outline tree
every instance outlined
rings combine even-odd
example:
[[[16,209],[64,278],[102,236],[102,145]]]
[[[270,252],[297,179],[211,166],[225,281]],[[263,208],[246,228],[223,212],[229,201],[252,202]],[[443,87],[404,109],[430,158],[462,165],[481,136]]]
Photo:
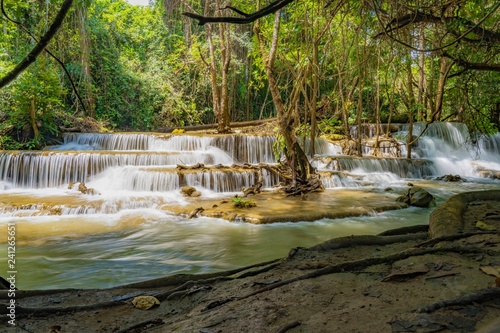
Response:
[[[1,78],[0,79],[0,89],[2,88],[11,82],[21,73],[31,65],[46,47],[50,41],[55,35],[59,29],[66,15],[72,6],[73,0],[65,0],[62,5],[57,15],[49,28],[46,32],[40,39],[30,52],[20,61],[16,67],[15,67]],[[2,14],[6,16],[4,8],[3,0],[0,0],[0,4],[2,9]]]

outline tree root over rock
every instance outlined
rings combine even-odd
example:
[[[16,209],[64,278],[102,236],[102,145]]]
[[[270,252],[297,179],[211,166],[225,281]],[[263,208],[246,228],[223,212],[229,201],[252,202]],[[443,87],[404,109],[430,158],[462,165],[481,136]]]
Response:
[[[436,302],[429,305],[421,308],[416,311],[422,313],[430,313],[448,307],[459,305],[464,305],[476,303],[481,303],[497,299],[500,299],[500,288],[487,288],[459,297],[451,299],[447,299]]]
[[[275,283],[242,296],[235,296],[227,299],[215,301],[210,303],[205,307],[204,311],[212,309],[225,304],[234,300],[242,300],[298,281],[314,278],[325,275],[360,270],[372,266],[382,264],[391,264],[397,261],[405,259],[414,256],[419,256],[431,254],[447,252],[458,253],[484,253],[485,251],[479,248],[474,247],[452,246],[447,247],[433,248],[413,248],[383,257],[372,257],[343,263],[334,265],[328,266],[300,276]],[[489,251],[489,254],[499,254],[495,251]]]

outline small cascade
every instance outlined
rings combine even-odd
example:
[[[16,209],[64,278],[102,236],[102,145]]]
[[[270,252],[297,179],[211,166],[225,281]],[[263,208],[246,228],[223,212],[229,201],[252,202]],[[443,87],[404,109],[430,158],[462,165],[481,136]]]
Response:
[[[275,141],[275,137],[271,136],[257,136],[235,135],[226,136],[216,136],[212,138],[211,145],[212,145],[228,153],[234,159],[235,163],[248,163],[252,164],[265,163],[276,163],[276,159],[273,152],[273,145]]]
[[[466,177],[481,177],[480,171],[489,170],[500,170],[500,154],[495,152],[499,146],[498,132],[496,135],[482,138],[474,142],[468,132],[466,125],[462,123],[446,123],[438,122],[427,125],[420,123],[415,124],[413,132],[415,137],[421,135],[412,148],[412,157],[428,159],[434,163],[437,175],[452,174],[456,174]],[[399,137],[406,139],[408,128],[404,126],[398,134]],[[403,154],[406,154],[406,146],[402,146]]]
[[[342,148],[329,142],[323,138],[316,138],[314,141],[314,147],[315,155],[324,155],[329,156],[334,155],[338,155],[342,153]],[[300,137],[298,141],[305,153],[310,157],[311,149],[311,142],[310,138],[304,139]]]
[[[63,145],[52,147],[51,150],[107,150],[111,151],[118,150],[148,150],[154,138],[153,136],[146,134],[126,134],[94,133],[66,133],[63,138]]]
[[[377,124],[362,124],[361,131],[357,125],[350,126],[350,134],[353,139],[358,138],[360,133],[362,138],[375,138],[377,133]],[[382,136],[388,132],[393,132],[397,131],[401,124],[380,124],[379,129],[379,136]]]
[[[240,192],[243,187],[253,186],[258,179],[258,171],[249,169],[245,170],[229,169],[221,170],[213,168],[207,168],[203,170],[184,170],[171,167],[135,167],[129,166],[122,168],[110,168],[88,184],[92,188],[99,192],[120,191],[151,192],[165,192],[178,190],[184,186],[191,186],[201,188],[218,193],[231,192]],[[263,188],[269,188],[277,185],[279,181],[278,176],[269,173],[263,169]]]
[[[493,156],[487,156],[493,159],[497,159],[500,155],[500,133],[496,133],[496,134],[489,136],[482,136],[478,139],[478,143],[481,150],[485,152],[487,154]]]
[[[112,151],[135,150],[158,151],[205,151],[215,148],[219,149],[227,154],[233,159],[232,163],[248,163],[252,164],[263,163],[275,163],[276,161],[272,148],[275,141],[275,136],[223,135],[202,135],[204,136],[181,134],[183,135],[145,134],[128,134],[72,133],[65,136],[63,145],[50,148],[53,150],[107,150]]]
[[[425,160],[413,160],[401,158],[387,158],[365,157],[362,158],[353,156],[335,156],[335,157],[316,158],[314,165],[320,170],[330,170],[343,172],[364,174],[383,173],[390,173],[402,178],[424,178],[435,174],[435,170],[431,161]]]
[[[236,171],[229,172],[213,170],[209,172],[201,172],[185,173],[181,175],[181,183],[190,186],[201,187],[209,189],[215,192],[223,193],[226,192],[240,192],[243,187],[249,187],[255,184],[258,179],[258,175],[257,171]],[[264,169],[263,174],[263,188],[270,188],[277,185],[279,181],[278,177],[274,175],[269,175]]]
[[[213,150],[196,152],[143,152],[121,151],[63,152],[48,151],[44,152],[0,152],[0,159],[0,182],[4,182],[12,187],[33,188],[49,188],[56,187],[73,182],[86,182],[110,167],[125,166],[171,165],[182,164],[192,164],[201,163],[209,165],[214,164],[226,164],[232,160],[226,154]]]

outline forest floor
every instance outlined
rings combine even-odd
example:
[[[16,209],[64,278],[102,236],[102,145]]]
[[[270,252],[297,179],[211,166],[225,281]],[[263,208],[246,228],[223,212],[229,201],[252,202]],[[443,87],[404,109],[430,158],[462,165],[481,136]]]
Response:
[[[424,226],[391,232],[376,236],[354,236],[334,239],[312,247],[291,249],[287,257],[231,271],[200,275],[175,275],[149,281],[107,289],[16,291],[16,307],[15,328],[8,324],[9,317],[5,315],[8,299],[6,290],[0,294],[1,311],[0,332],[72,332],[195,332],[199,333],[252,332],[462,332],[499,332],[500,322],[500,255],[500,202],[483,201],[471,204],[464,215],[467,224],[472,225],[481,219],[497,229],[489,232],[473,230],[430,240]],[[141,309],[139,296],[155,296],[157,304],[148,309]]]

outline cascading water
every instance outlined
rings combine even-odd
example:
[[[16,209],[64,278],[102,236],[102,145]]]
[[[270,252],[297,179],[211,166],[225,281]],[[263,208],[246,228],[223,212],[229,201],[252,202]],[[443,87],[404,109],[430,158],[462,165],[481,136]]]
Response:
[[[500,154],[498,154],[498,148],[500,144],[500,137],[498,134],[487,137],[481,137],[474,143],[470,136],[467,127],[462,123],[432,123],[427,128],[421,123],[414,124],[413,134],[416,138],[423,133],[423,134],[414,145],[411,155],[415,158],[427,159],[433,162],[436,171],[436,175],[451,174],[455,174],[465,177],[481,177],[480,170],[500,170]],[[398,135],[402,137],[407,137],[407,128],[403,127]],[[404,155],[407,149],[404,149]]]
[[[63,145],[40,152],[0,151],[0,226],[15,222],[17,227],[19,286],[23,288],[104,287],[177,273],[198,273],[237,267],[283,256],[293,247],[313,245],[333,237],[355,234],[371,234],[399,226],[425,223],[431,209],[412,208],[365,217],[267,225],[253,225],[203,217],[189,220],[169,212],[168,205],[186,205],[186,199],[178,191],[184,185],[194,186],[206,198],[229,198],[255,183],[259,176],[256,169],[242,164],[276,163],[273,148],[275,138],[271,136],[223,135],[175,135],[134,133],[112,134],[73,134],[66,135]],[[388,146],[382,153],[393,155],[385,158],[343,156],[341,148],[322,139],[315,140],[315,157],[312,161],[334,201],[342,198],[342,188],[366,190],[382,194],[385,187],[404,188],[408,180],[417,181],[432,191],[439,203],[458,192],[500,186],[499,180],[473,178],[488,175],[480,170],[500,171],[500,135],[475,139],[477,145],[473,145],[465,127],[459,124],[433,124],[419,140],[411,160],[393,156],[399,151],[404,154],[405,147]],[[460,185],[436,183],[429,178],[455,172],[474,181]],[[263,170],[263,188],[270,188],[278,184],[281,179]],[[184,170],[176,165],[192,166],[202,162],[206,167]],[[309,140],[300,140],[306,153],[311,152]],[[0,253],[7,253],[5,241],[0,241]],[[403,128],[396,136],[406,142]],[[7,271],[4,259],[0,264],[0,272]],[[416,126],[415,136],[422,127]],[[375,131],[369,130],[365,136]]]

